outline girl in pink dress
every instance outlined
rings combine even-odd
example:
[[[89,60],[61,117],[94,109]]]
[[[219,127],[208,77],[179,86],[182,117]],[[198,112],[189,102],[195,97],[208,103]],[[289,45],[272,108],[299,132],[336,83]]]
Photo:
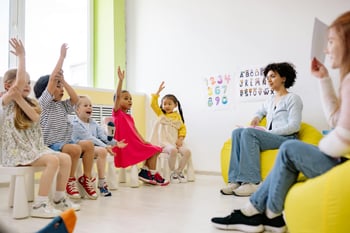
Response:
[[[128,146],[122,149],[118,148],[114,148],[113,151],[116,154],[114,158],[115,166],[124,168],[136,164],[140,162],[145,161],[144,165],[139,172],[139,179],[150,184],[157,184],[163,186],[169,184],[169,181],[165,180],[156,170],[157,157],[162,150],[162,148],[151,144],[145,141],[136,128],[133,118],[130,113],[129,114],[132,104],[132,98],[129,92],[125,90],[121,90],[123,81],[125,76],[125,71],[121,71],[120,67],[118,67],[118,74],[119,82],[117,87],[112,115],[116,129],[114,137],[117,141],[124,139],[124,142],[128,144]]]

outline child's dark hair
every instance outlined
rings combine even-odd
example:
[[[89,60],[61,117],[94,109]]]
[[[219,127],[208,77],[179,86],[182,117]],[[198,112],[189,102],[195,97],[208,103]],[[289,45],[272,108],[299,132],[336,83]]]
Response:
[[[47,87],[50,76],[51,75],[44,75],[46,76],[41,76],[37,81],[34,86],[33,91],[34,89],[35,96],[37,99],[40,98],[43,92],[46,88]]]
[[[285,77],[286,79],[284,84],[285,88],[288,88],[294,85],[296,79],[296,75],[297,73],[295,69],[293,64],[285,62],[281,62],[283,63],[272,63],[266,66],[264,70],[264,76],[266,77],[269,71],[273,71],[278,73],[281,77]]]
[[[161,102],[160,107],[163,113],[166,113],[164,109],[162,108],[162,104],[164,99],[170,99],[177,105],[181,118],[184,124],[185,122],[185,120],[184,119],[182,110],[181,105],[179,101],[176,97],[176,96],[172,94],[168,94],[164,96],[161,100]]]

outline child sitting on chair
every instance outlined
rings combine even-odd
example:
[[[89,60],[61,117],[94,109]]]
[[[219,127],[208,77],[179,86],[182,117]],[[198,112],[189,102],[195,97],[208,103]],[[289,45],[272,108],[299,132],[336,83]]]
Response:
[[[72,139],[72,126],[68,118],[68,114],[72,114],[74,111],[74,107],[78,100],[78,96],[75,91],[65,80],[63,75],[62,66],[66,55],[67,45],[63,44],[61,47],[61,54],[56,66],[51,75],[46,75],[39,78],[34,87],[35,95],[38,99],[42,109],[40,124],[42,128],[44,140],[44,143],[52,149],[56,151],[60,151],[68,154],[71,156],[72,164],[70,172],[70,176],[66,187],[66,191],[69,197],[77,199],[81,198],[81,195],[85,195],[90,199],[97,199],[98,196],[93,185],[94,179],[91,175],[94,157],[94,146],[91,141],[83,140],[75,143]],[[81,156],[83,161],[84,173],[78,180],[80,191],[77,186],[75,175],[78,163]],[[63,101],[64,89],[67,91],[70,98]]]
[[[76,115],[72,122],[73,126],[72,141],[89,140],[94,143],[94,148],[95,158],[97,158],[98,184],[98,187],[102,196],[110,196],[113,194],[109,191],[107,182],[105,178],[105,167],[107,156],[108,154],[115,155],[112,151],[113,147],[123,148],[127,145],[122,140],[118,142],[113,138],[114,134],[110,139],[105,131],[92,117],[92,104],[90,99],[86,96],[80,96],[78,102],[76,106]]]

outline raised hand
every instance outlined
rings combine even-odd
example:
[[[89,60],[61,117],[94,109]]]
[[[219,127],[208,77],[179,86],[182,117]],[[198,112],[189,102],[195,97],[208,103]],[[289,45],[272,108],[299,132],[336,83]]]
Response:
[[[125,77],[125,71],[123,70],[122,72],[119,65],[118,67],[118,70],[117,71],[119,80],[122,81],[123,81],[123,80]]]
[[[320,78],[328,77],[329,76],[327,68],[315,58],[313,58],[311,64],[311,72],[315,77]]]
[[[21,40],[17,40],[16,38],[11,38],[9,42],[11,46],[14,49],[9,51],[11,52],[11,53],[17,56],[24,56],[25,54],[25,50]]]
[[[162,83],[160,85],[156,94],[159,95],[161,91],[165,88],[165,84],[164,86],[165,82],[163,80]]]
[[[64,43],[61,45],[60,56],[61,58],[65,58],[67,53],[68,48],[68,44]]]

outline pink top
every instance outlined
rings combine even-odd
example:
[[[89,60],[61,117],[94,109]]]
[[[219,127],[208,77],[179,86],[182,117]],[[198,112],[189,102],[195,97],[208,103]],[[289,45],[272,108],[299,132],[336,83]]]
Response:
[[[149,158],[162,151],[162,148],[151,144],[145,144],[138,134],[136,130],[134,121],[131,115],[124,112],[120,110],[114,111],[113,109],[112,115],[114,122],[116,128],[114,138],[118,141],[125,139],[125,143],[129,144],[125,148],[121,149],[116,147],[112,151],[116,154],[114,158],[114,162],[116,167],[120,167],[124,168],[138,163],[148,159]]]

